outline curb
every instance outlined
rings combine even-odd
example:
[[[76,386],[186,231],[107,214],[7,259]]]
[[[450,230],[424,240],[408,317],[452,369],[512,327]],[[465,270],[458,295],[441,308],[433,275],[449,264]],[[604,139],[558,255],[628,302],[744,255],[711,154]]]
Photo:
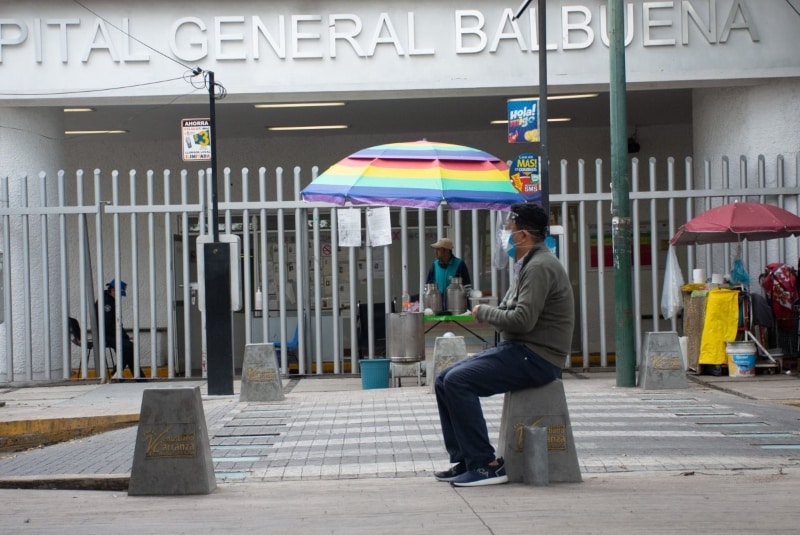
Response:
[[[24,476],[0,478],[0,488],[4,489],[75,490],[127,491],[129,486],[130,473],[126,474],[96,474],[88,475],[82,474],[51,476]]]
[[[129,414],[67,418],[24,420],[5,422],[0,422],[0,452],[14,452],[49,445],[95,434],[131,426],[139,423],[140,413]]]

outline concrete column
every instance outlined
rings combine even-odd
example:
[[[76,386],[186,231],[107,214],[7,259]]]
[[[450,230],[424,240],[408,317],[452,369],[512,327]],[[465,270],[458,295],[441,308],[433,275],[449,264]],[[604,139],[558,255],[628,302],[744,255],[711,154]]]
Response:
[[[800,130],[796,121],[800,114],[800,79],[770,80],[760,85],[721,88],[693,89],[693,143],[695,186],[702,188],[704,161],[708,159],[711,163],[712,187],[722,187],[722,157],[727,156],[730,162],[730,187],[740,187],[740,157],[745,156],[747,160],[746,171],[749,185],[754,185],[758,176],[758,155],[764,155],[766,187],[776,185],[778,156],[782,155],[784,159],[784,174],[786,183],[792,185],[800,178],[798,163],[800,156]],[[797,265],[797,250],[787,250],[784,258],[778,258],[777,242],[766,242],[768,254],[775,259]],[[752,286],[756,284],[759,271],[764,266],[748,266]],[[713,272],[724,273],[722,265],[714,265]],[[800,208],[787,204],[787,210]],[[759,198],[749,198],[750,202]]]
[[[800,131],[796,119],[800,114],[800,80],[796,79],[770,80],[763,85],[722,88],[694,89],[693,93],[694,157],[702,170],[702,160],[709,158],[718,178],[721,157],[728,156],[732,161],[732,171],[738,169],[738,158],[743,154],[753,161],[747,172],[755,173],[755,158],[761,153],[765,156],[768,169],[775,166],[776,156],[785,155],[790,170],[794,173],[796,164],[795,157],[800,149]]]
[[[61,317],[61,288],[59,280],[59,253],[57,220],[48,221],[48,278],[51,284],[48,311],[43,309],[42,257],[41,253],[42,241],[41,224],[38,217],[29,217],[30,276],[31,296],[27,308],[24,301],[23,252],[24,248],[21,216],[12,216],[10,226],[10,251],[3,251],[9,261],[5,266],[11,273],[11,287],[4,290],[11,293],[12,305],[11,314],[0,327],[0,381],[17,381],[47,379],[46,364],[49,357],[51,364],[51,379],[62,378],[62,347],[68,341],[61,338],[61,324],[67,320]],[[0,108],[0,177],[9,177],[9,199],[1,199],[13,207],[23,206],[24,198],[23,178],[27,177],[28,206],[41,206],[43,202],[39,175],[43,170],[47,175],[47,204],[52,205],[57,203],[57,171],[63,167],[63,149],[64,128],[63,111],[59,108]],[[9,361],[7,344],[9,324],[13,326],[13,377],[8,377]],[[44,317],[48,312],[50,321],[50,346],[45,347]],[[29,310],[31,333],[26,333],[25,310]]]

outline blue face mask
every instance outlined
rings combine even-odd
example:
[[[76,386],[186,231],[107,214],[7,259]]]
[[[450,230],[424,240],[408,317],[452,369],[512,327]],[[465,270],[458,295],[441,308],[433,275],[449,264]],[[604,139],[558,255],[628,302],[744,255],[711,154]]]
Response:
[[[502,230],[503,236],[507,235],[507,238],[505,242],[503,242],[503,247],[510,258],[515,259],[516,255],[516,245],[513,240],[513,235],[522,231],[511,232],[507,230]]]
[[[516,245],[513,240],[513,234],[511,234],[508,238],[508,243],[506,249],[506,251],[508,255],[511,259],[515,259],[516,257]]]

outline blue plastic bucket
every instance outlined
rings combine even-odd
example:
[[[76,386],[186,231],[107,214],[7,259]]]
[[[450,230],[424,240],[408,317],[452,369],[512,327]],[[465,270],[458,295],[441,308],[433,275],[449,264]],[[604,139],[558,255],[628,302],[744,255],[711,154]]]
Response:
[[[388,388],[390,381],[390,359],[361,359],[359,363],[361,375],[362,389],[373,389]]]
[[[738,342],[726,342],[726,349],[728,369],[728,375],[731,377],[749,377],[755,375],[756,347],[753,342],[736,341]]]

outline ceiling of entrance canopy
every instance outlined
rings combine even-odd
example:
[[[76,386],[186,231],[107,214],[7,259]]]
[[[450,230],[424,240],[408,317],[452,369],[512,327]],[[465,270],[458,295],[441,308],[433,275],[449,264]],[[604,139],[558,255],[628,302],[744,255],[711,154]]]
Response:
[[[254,109],[253,102],[243,103],[230,96],[217,104],[218,134],[227,137],[267,139],[271,137],[293,135],[314,136],[328,136],[333,134],[360,135],[382,132],[411,133],[447,131],[470,131],[496,128],[502,132],[506,125],[489,126],[491,121],[505,118],[506,98],[499,96],[447,97],[359,101],[331,98],[325,100],[346,102],[345,106],[318,108],[288,108]],[[195,104],[158,104],[95,106],[92,113],[68,113],[65,118],[65,130],[104,130],[123,129],[129,131],[127,139],[172,139],[179,128],[181,118],[208,117],[208,100],[196,97]],[[657,125],[688,124],[692,121],[691,90],[687,89],[628,91],[628,125],[641,127]],[[570,122],[549,124],[551,128],[607,127],[609,123],[608,93],[601,93],[597,97],[571,100],[549,100],[548,107],[550,118],[569,117]],[[347,124],[347,130],[329,131],[274,132],[267,130],[267,126],[292,126],[321,124]],[[82,106],[93,106],[83,101]]]

